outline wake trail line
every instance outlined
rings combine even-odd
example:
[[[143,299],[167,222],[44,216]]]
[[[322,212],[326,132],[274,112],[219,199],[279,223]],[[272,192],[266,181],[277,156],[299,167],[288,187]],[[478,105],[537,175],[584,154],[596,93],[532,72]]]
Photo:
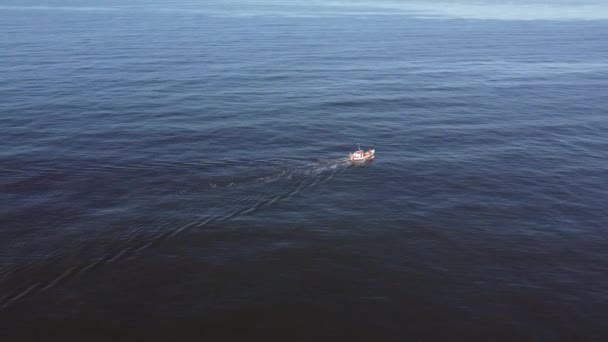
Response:
[[[263,177],[246,184],[241,184],[241,189],[231,187],[228,191],[239,191],[236,197],[220,203],[214,207],[187,211],[171,217],[157,219],[151,222],[138,224],[129,231],[130,237],[127,241],[127,245],[104,254],[59,270],[53,275],[42,280],[38,277],[31,277],[26,274],[25,279],[21,284],[14,284],[13,290],[7,290],[5,294],[0,297],[0,309],[4,309],[26,298],[31,297],[66,283],[74,277],[107,264],[115,263],[182,234],[189,230],[200,229],[214,223],[228,221],[242,216],[251,214],[285,200],[289,199],[305,190],[324,184],[341,172],[345,171],[351,165],[346,157],[332,160],[313,163],[292,170],[283,169],[280,173],[273,176]],[[34,272],[35,265],[28,264],[24,267],[13,270],[3,270],[4,279],[8,282],[7,276],[22,272]],[[71,253],[74,259],[78,259],[79,251],[87,250],[86,246],[79,246],[63,254],[63,260]],[[43,269],[50,267],[54,263],[61,263],[60,257],[55,254],[50,263],[46,260],[39,267]],[[180,222],[192,216],[201,217],[197,220],[177,225]],[[156,227],[157,234],[151,236],[147,233],[152,227]],[[98,244],[97,240],[89,242],[92,246]],[[152,162],[145,166],[153,166]]]

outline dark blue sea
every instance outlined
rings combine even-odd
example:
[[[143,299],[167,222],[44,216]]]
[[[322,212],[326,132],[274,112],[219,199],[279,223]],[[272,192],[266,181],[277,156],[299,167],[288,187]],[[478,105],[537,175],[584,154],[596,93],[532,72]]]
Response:
[[[4,341],[40,340],[355,341],[606,341],[608,331],[608,19],[452,17],[341,3],[320,6],[274,2],[116,1],[3,1],[0,7],[0,340]],[[358,146],[377,149],[375,161],[353,166],[345,157]]]

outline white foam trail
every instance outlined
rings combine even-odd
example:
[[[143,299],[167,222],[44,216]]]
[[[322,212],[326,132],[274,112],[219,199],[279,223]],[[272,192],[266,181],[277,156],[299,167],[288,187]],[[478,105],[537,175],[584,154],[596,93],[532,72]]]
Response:
[[[40,286],[40,283],[38,282],[29,287],[25,290],[13,297],[1,306],[0,308],[4,308],[16,301],[25,296],[39,286]]]
[[[44,286],[45,282],[36,282],[14,296],[8,295],[3,297],[3,303],[0,308],[4,308],[26,296],[50,289],[76,274],[82,274],[99,265],[114,262],[132,253],[138,253],[166,239],[172,238],[190,229],[203,227],[211,222],[228,220],[255,212],[261,208],[264,208],[291,197],[305,190],[326,182],[333,178],[337,173],[346,169],[351,163],[345,158],[338,159],[308,164],[304,167],[293,170],[284,169],[278,174],[263,181],[264,186],[263,190],[227,201],[220,205],[218,209],[230,210],[227,214],[221,215],[207,216],[204,220],[192,222],[181,225],[177,228],[172,230],[171,225],[191,215],[200,215],[209,209],[205,209],[201,212],[188,212],[181,215],[157,220],[150,222],[143,222],[132,227],[129,231],[129,245],[112,254],[108,253],[104,256],[95,259],[85,266],[81,264],[70,267],[52,279]],[[133,242],[138,241],[151,225],[156,225],[160,227],[158,234],[144,244],[138,247]],[[3,276],[14,272],[3,270]],[[52,259],[58,258],[66,254],[57,254]],[[281,191],[277,196],[277,186]],[[32,267],[26,267],[25,272]],[[43,285],[40,291],[36,290]],[[255,186],[255,182],[249,185]],[[245,188],[244,191],[250,191]]]
[[[51,282],[42,289],[42,291],[46,291],[47,289],[51,288],[61,281],[62,280],[69,276],[78,266],[79,265],[77,265],[67,269],[67,270],[57,277]]]

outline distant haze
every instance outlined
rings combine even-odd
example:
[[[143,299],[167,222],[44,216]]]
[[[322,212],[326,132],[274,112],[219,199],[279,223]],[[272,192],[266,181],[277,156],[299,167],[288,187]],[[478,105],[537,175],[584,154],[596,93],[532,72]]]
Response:
[[[455,19],[508,20],[608,20],[608,0],[546,0],[526,1],[522,0],[508,1],[489,0],[477,1],[451,0],[428,1],[412,0],[313,0],[304,2],[292,0],[257,0],[199,1],[189,0],[167,1],[153,0],[149,1],[139,0],[124,2],[114,0],[101,3],[88,0],[59,0],[51,1],[29,0],[23,1],[9,0],[0,5],[0,10],[21,9],[26,8],[44,10],[87,10],[92,11],[113,10],[180,11],[194,12],[216,16],[284,16],[307,17],[342,16],[398,15],[421,18]]]
[[[381,10],[398,14],[410,14],[442,18],[491,19],[516,20],[551,19],[566,20],[579,19],[590,20],[597,19],[608,19],[608,1],[573,1],[569,0],[529,1],[499,1],[495,0],[475,1],[386,1],[382,0],[378,1],[359,0],[343,1],[333,1],[329,0],[314,2],[320,4],[343,6],[357,6]]]

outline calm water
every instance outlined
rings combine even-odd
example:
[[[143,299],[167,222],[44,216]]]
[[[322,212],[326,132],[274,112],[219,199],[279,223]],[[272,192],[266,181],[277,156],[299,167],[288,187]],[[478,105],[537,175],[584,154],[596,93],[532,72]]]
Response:
[[[519,21],[415,18],[387,13],[280,12],[231,11],[230,5],[183,3],[169,7],[142,1],[96,8],[77,1],[55,1],[50,5],[10,2],[0,6],[0,326],[8,340],[65,335],[86,338],[159,338],[315,340],[606,340],[608,308],[608,91],[608,21]],[[365,166],[350,166],[344,156],[358,144],[377,148],[377,160]]]

